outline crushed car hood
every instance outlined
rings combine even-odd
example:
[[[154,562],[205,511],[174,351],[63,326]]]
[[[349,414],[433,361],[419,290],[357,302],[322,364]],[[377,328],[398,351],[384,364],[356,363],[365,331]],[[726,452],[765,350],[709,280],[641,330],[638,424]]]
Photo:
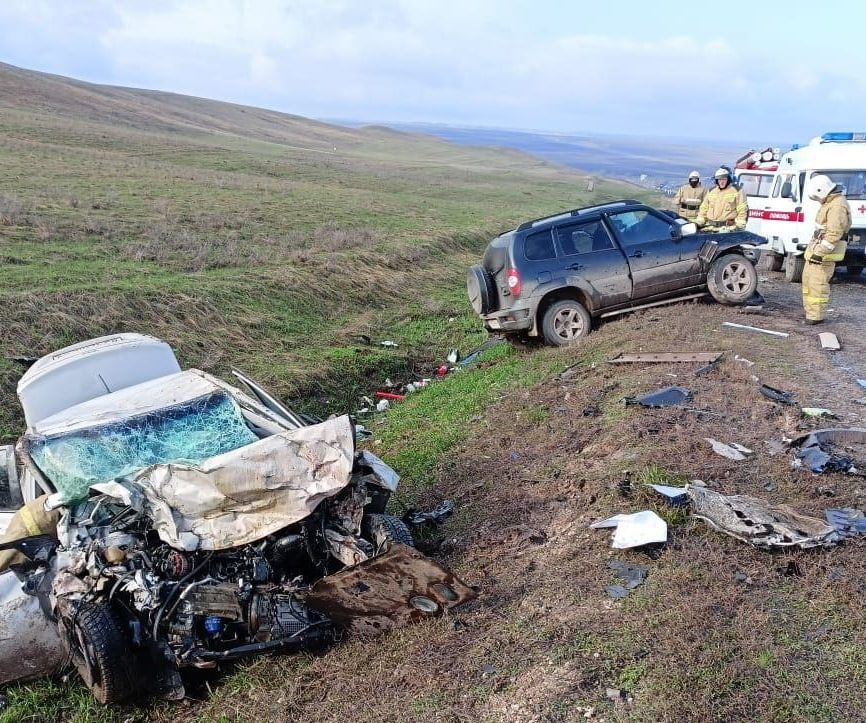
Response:
[[[127,479],[95,484],[92,489],[120,500],[150,517],[161,539],[174,548],[185,550],[222,550],[254,542],[310,515],[323,499],[333,496],[349,484],[353,465],[354,436],[349,417],[343,416],[319,424],[276,434],[237,449],[207,459],[198,464],[169,463],[153,465]]]

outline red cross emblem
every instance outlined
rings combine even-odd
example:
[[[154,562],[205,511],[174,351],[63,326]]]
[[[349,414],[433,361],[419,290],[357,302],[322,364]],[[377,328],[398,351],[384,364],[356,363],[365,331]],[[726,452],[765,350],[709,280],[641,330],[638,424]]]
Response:
[[[862,204],[861,205],[861,206],[856,209],[860,214],[866,213],[866,205]]]

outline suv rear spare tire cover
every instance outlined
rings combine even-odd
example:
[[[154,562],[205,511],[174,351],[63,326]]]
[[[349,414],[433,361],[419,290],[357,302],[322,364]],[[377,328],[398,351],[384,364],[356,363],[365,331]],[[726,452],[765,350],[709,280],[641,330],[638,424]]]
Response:
[[[470,267],[467,273],[467,291],[470,302],[475,312],[482,315],[495,311],[497,294],[495,284],[493,279],[483,266],[477,264]]]
[[[711,265],[707,277],[707,285],[711,294],[716,301],[723,304],[742,304],[753,296],[757,288],[757,273],[753,263],[742,255],[735,253],[719,256]]]

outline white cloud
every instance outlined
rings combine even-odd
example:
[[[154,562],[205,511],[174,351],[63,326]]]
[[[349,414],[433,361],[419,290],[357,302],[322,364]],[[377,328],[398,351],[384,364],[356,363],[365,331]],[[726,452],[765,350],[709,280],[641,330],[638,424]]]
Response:
[[[427,120],[569,130],[588,129],[672,135],[744,135],[780,121],[793,128],[864,113],[864,83],[834,57],[831,64],[786,62],[795,53],[775,52],[773,43],[744,44],[741,35],[706,39],[675,32],[658,35],[633,25],[609,34],[581,32],[556,24],[556,15],[542,1],[514,0],[507,10],[496,0],[368,0],[155,0],[145,3],[102,0],[59,3],[48,0],[6,0],[0,7],[0,41],[12,41],[12,27],[42,54],[44,68],[63,73],[63,56],[90,57],[88,68],[103,67],[103,80],[153,87],[268,106],[305,115],[367,119]],[[525,31],[523,19],[546,12],[552,16],[543,31]]]

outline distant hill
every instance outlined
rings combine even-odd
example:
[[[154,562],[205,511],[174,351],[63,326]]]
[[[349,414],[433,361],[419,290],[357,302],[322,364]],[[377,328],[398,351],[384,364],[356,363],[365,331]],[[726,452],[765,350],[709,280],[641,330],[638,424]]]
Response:
[[[747,149],[745,145],[704,141],[676,141],[658,138],[596,135],[575,135],[509,130],[459,127],[433,124],[395,123],[394,128],[417,133],[426,133],[456,143],[500,147],[520,150],[560,164],[603,176],[638,182],[643,174],[653,183],[678,183],[694,168],[709,176],[721,164],[731,164]]]
[[[39,114],[64,117],[75,121],[124,126],[146,131],[190,134],[199,132],[229,134],[288,144],[297,143],[329,149],[337,144],[360,142],[367,134],[358,130],[331,125],[295,115],[219,101],[165,92],[95,84],[0,63],[0,108]]]

